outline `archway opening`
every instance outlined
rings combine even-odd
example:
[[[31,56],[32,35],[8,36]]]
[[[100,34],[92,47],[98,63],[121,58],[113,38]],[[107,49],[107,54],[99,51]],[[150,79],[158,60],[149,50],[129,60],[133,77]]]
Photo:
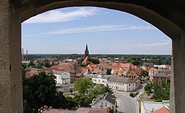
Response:
[[[93,22],[89,23],[88,20],[89,19],[88,16],[95,15],[97,19],[98,15],[99,14],[96,15],[96,8],[79,8],[79,12],[77,11],[77,19],[75,19],[71,17],[67,17],[62,20],[62,19],[57,17],[57,16],[61,15],[65,16],[68,14],[64,14],[59,11],[47,12],[46,15],[39,17],[43,20],[39,21],[35,19],[30,20],[30,23],[50,23],[50,26],[46,28],[46,27],[41,27],[43,31],[38,31],[35,29],[32,31],[25,31],[31,33],[26,35],[30,35],[33,39],[34,34],[35,36],[36,34],[35,39],[40,36],[42,36],[41,40],[39,41],[33,41],[35,45],[33,46],[37,46],[36,48],[40,48],[43,50],[44,45],[50,45],[51,44],[52,46],[59,45],[61,44],[62,46],[67,43],[60,44],[63,40],[67,40],[68,42],[67,44],[73,45],[78,42],[76,40],[75,42],[70,44],[71,40],[75,40],[78,38],[83,37],[87,37],[93,40],[96,46],[93,46],[92,40],[87,40],[83,38],[79,41],[79,43],[83,43],[80,48],[83,48],[84,44],[87,43],[92,47],[95,47],[93,52],[92,50],[92,53],[97,54],[102,54],[103,52],[104,51],[109,50],[104,54],[111,54],[109,53],[118,54],[145,54],[152,51],[155,51],[155,53],[148,53],[151,54],[160,54],[164,53],[164,51],[160,51],[162,47],[165,51],[165,46],[167,50],[168,49],[169,49],[167,53],[164,54],[171,54],[171,50],[169,48],[171,45],[171,41],[167,40],[160,40],[160,42],[158,42],[158,36],[163,35],[164,37],[168,37],[163,34],[164,33],[160,33],[156,35],[156,32],[152,35],[148,35],[147,38],[145,38],[141,40],[136,40],[137,38],[140,39],[143,37],[146,37],[146,34],[153,30],[154,31],[160,32],[157,29],[149,24],[145,24],[148,26],[143,25],[137,21],[139,19],[135,17],[133,17],[137,19],[135,20],[126,20],[126,23],[121,23],[125,19],[119,19],[122,17],[117,17],[117,14],[113,15],[115,18],[110,18],[110,14],[114,14],[110,11],[107,15],[105,12],[104,17],[105,15],[104,20],[105,24],[100,21],[99,21],[93,25]],[[60,37],[62,37],[62,41],[58,38],[56,40],[52,38],[54,40],[53,41],[46,38],[51,38],[51,37],[47,35],[55,35],[55,37]],[[72,27],[69,25],[67,25],[68,21],[75,21],[75,24],[80,24]],[[44,50],[51,54],[54,48],[51,49],[51,47],[47,46],[50,50],[48,49]],[[78,22],[79,18],[87,17],[84,21],[82,22]],[[68,49],[72,48],[72,47],[73,46],[64,48],[59,54],[65,51],[63,50],[65,49],[68,51]],[[129,25],[128,23],[132,21],[139,25]],[[137,50],[140,50],[149,49],[142,52],[140,51],[129,52],[135,50],[137,47]],[[121,39],[125,41],[126,40],[130,40],[130,44],[129,42],[123,44]],[[56,23],[63,22],[61,21],[66,22],[56,27]],[[71,50],[71,52],[66,54],[71,54],[76,53],[77,50],[74,51]],[[56,49],[56,51],[52,54],[58,54],[55,52],[57,52],[63,48],[58,48],[60,49]],[[31,39],[27,39],[27,43],[28,44],[34,44],[30,43]],[[129,37],[127,34],[131,34],[129,31],[130,29],[133,35]],[[28,47],[22,47],[24,48],[28,48],[29,52],[32,47],[32,46]],[[83,12],[82,17],[79,17],[78,18],[80,12]],[[55,21],[53,18],[55,16],[51,14],[57,14]],[[107,37],[103,39],[105,40],[99,41],[101,37]],[[42,43],[43,45],[38,45],[41,44],[40,42],[46,42],[47,44]],[[111,31],[115,32],[117,34],[116,35],[111,33]],[[86,34],[80,36],[79,33],[84,33]],[[111,47],[115,48],[110,52],[110,48]],[[112,46],[108,47],[109,48],[102,48],[107,46],[108,45]],[[76,16],[75,14],[71,13],[69,15]],[[109,23],[109,21],[113,21],[116,23]],[[36,51],[36,49],[35,50],[31,50],[31,53],[35,51]],[[24,39],[24,34],[23,36],[23,41],[25,41],[26,39]],[[51,31],[47,28],[52,28],[52,30]],[[111,43],[115,42],[115,44],[111,45]],[[141,36],[138,35],[138,33],[141,33]],[[76,45],[74,48],[75,48],[80,45]],[[144,39],[146,41],[148,41],[143,43]],[[114,37],[113,39],[109,38],[110,37]],[[96,50],[102,50],[97,52],[96,51]],[[130,16],[132,16],[128,14],[124,14]],[[128,38],[122,38],[126,36]],[[59,41],[57,42],[53,42],[57,40]],[[129,50],[130,47],[133,50]],[[103,10],[107,10],[105,9],[100,9]],[[53,44],[53,43],[57,43],[58,44]],[[120,50],[124,50],[125,51],[120,51]],[[135,32],[132,30],[136,30]],[[66,39],[63,37],[67,37]],[[107,38],[111,40],[107,40],[107,39]],[[40,43],[36,44],[38,42]],[[45,17],[47,18],[42,18]],[[32,29],[35,27],[31,28]],[[124,31],[123,33],[121,32]],[[90,34],[93,33],[95,34]],[[156,40],[151,40],[154,39]],[[102,45],[104,46],[99,46]],[[141,48],[143,49],[138,49]],[[117,52],[115,51],[118,50]],[[38,53],[40,52],[39,50]]]

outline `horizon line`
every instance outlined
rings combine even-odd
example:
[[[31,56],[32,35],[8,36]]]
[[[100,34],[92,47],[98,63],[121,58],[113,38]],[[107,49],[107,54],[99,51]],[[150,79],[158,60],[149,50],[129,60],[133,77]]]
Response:
[[[115,53],[117,54],[111,53],[106,54],[108,53],[105,54],[101,54],[95,53],[97,54],[89,54],[89,56],[94,55],[165,55],[172,56],[172,54],[121,54]],[[51,53],[32,53],[27,55],[84,55],[84,53],[73,53],[61,54],[55,53],[57,54]],[[25,53],[24,55],[26,55]]]

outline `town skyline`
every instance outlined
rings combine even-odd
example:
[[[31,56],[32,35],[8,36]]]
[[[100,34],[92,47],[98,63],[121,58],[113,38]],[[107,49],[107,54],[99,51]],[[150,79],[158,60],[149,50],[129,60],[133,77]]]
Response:
[[[90,54],[136,54],[159,55],[171,55],[172,48],[171,39],[155,27],[147,22],[137,17],[127,13],[103,8],[91,7],[74,7],[70,8],[65,8],[54,10],[41,14],[29,19],[22,24],[22,48],[29,51],[29,54],[84,54],[85,45],[88,44]]]

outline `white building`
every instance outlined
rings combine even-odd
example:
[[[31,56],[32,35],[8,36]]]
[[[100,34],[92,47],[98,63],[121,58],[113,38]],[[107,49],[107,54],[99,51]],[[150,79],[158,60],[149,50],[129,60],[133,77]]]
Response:
[[[98,84],[104,84],[102,85],[107,86],[108,82],[107,79],[111,76],[109,75],[99,75],[95,74],[94,76],[93,74],[92,81],[93,83]]]
[[[70,78],[70,73],[69,72],[57,71],[53,71],[53,72],[56,77],[55,81],[56,79],[56,84],[70,84],[71,83]]]
[[[138,78],[133,80],[134,79],[130,79],[125,77],[118,76],[108,75],[99,75],[95,74],[94,76],[93,74],[92,81],[94,83],[99,84],[103,84],[104,86],[108,86],[110,88],[114,90],[123,91],[132,91],[138,88],[140,84],[140,80]]]
[[[115,90],[122,91],[127,91],[125,92],[129,91],[132,91],[136,89],[137,89],[140,84],[140,80],[138,79],[131,80],[131,79],[124,77],[119,77],[113,76],[109,78],[108,81],[108,86],[113,89]]]

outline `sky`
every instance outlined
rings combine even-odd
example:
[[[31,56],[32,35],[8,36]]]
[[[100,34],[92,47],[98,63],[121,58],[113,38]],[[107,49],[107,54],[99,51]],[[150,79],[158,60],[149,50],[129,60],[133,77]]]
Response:
[[[164,55],[171,55],[172,43],[171,39],[166,35],[154,26],[147,22],[131,14],[124,12],[104,8],[92,7],[71,7],[67,8],[63,8],[49,11],[35,16],[27,20],[22,23],[22,47],[25,51],[28,50],[29,54],[84,54],[86,43],[88,46],[90,54],[141,54]]]

